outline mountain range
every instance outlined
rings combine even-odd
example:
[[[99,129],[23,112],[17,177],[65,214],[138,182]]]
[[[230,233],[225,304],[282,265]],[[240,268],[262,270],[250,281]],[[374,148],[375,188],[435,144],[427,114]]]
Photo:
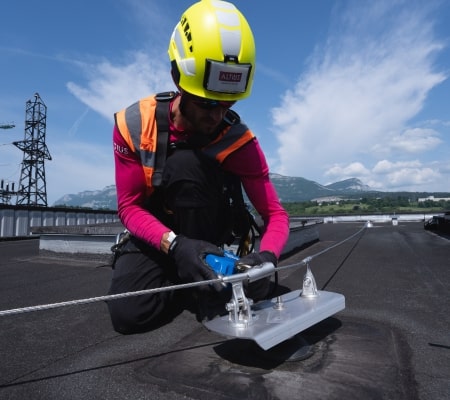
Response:
[[[426,197],[433,193],[391,192],[382,192],[373,190],[357,178],[352,178],[330,184],[325,186],[313,181],[300,177],[292,177],[275,174],[270,174],[270,177],[282,202],[299,202],[319,200],[328,201],[332,201],[338,199],[346,199],[366,197],[407,196],[415,198],[420,197]],[[113,210],[117,209],[116,189],[115,185],[110,185],[101,190],[89,191],[85,191],[75,194],[67,194],[56,201],[52,206],[62,206],[79,207],[97,209],[109,209]]]

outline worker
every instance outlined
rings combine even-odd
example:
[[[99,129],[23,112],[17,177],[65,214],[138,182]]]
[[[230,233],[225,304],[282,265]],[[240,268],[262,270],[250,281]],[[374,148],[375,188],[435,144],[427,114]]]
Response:
[[[288,215],[280,203],[274,187],[269,178],[269,168],[257,138],[231,108],[236,102],[250,96],[255,70],[255,45],[251,28],[242,13],[231,3],[223,1],[201,0],[189,7],[182,15],[171,36],[168,51],[173,79],[177,90],[144,98],[116,114],[113,135],[116,186],[119,218],[129,234],[115,249],[116,253],[109,293],[114,294],[162,287],[167,285],[217,279],[211,284],[199,286],[189,291],[198,306],[198,319],[214,317],[200,310],[216,308],[222,310],[231,293],[218,281],[216,274],[205,261],[206,254],[223,255],[224,244],[229,243],[233,225],[240,224],[230,204],[230,186],[243,187],[249,200],[264,223],[258,250],[242,256],[238,262],[251,267],[266,262],[276,264],[289,235]],[[161,291],[153,293],[111,300],[108,306],[114,330],[124,334],[148,331],[162,322],[181,300],[176,291]],[[245,286],[246,294],[256,302],[269,294],[270,277]],[[157,113],[162,109],[166,110],[161,117]]]

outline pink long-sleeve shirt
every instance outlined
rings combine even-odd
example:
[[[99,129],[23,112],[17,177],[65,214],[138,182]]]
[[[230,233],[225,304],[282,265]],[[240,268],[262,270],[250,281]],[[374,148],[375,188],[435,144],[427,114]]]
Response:
[[[289,235],[289,224],[288,215],[281,205],[274,187],[269,178],[269,169],[264,155],[256,138],[234,152],[226,158],[222,165],[223,169],[240,177],[245,191],[249,199],[263,220],[265,225],[260,245],[260,251],[269,250],[279,257]],[[118,215],[123,224],[132,234],[159,249],[162,235],[170,230],[146,209],[143,206],[146,196],[146,183],[142,166],[138,157],[129,147],[115,125],[113,132],[113,136],[115,167],[115,176],[118,205]],[[170,141],[174,142],[178,140],[181,134],[170,121],[169,126]]]

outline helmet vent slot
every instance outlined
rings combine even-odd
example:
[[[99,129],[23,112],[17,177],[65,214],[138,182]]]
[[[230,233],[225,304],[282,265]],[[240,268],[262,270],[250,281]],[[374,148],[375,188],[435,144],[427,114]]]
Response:
[[[183,25],[183,30],[186,38],[189,44],[189,50],[191,53],[193,52],[192,37],[189,23],[186,18],[183,18],[181,22],[182,27]]]

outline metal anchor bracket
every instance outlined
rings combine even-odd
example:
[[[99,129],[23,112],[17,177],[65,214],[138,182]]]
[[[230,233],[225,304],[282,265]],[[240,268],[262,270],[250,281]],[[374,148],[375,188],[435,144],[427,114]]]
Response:
[[[251,282],[273,274],[275,267],[270,262],[249,269],[245,272],[224,277],[222,281],[232,283],[232,300],[225,306],[229,312],[228,316],[218,317],[203,323],[207,329],[224,336],[254,340],[262,349],[267,350],[284,341],[288,340],[302,331],[340,311],[345,308],[345,298],[341,294],[317,290],[315,279],[307,262],[307,269],[303,281],[303,289],[290,292],[278,297],[253,304],[252,300],[246,297],[243,288],[243,282],[247,280]]]
[[[229,303],[226,304],[226,309],[229,313],[229,321],[233,326],[238,327],[246,327],[252,323],[252,312],[251,307],[253,303],[253,300],[246,297],[243,288],[242,282],[234,282],[232,285],[232,292],[233,296]]]
[[[303,288],[301,294],[301,296],[306,297],[316,297],[318,296],[318,292],[316,282],[309,265],[309,262],[306,263],[307,269],[303,279]]]
[[[229,303],[226,304],[226,309],[229,313],[228,318],[229,323],[238,328],[244,328],[252,324],[253,318],[251,307],[253,304],[253,300],[246,297],[243,287],[243,282],[247,281],[250,283],[273,274],[275,267],[272,263],[263,263],[263,264],[245,269],[242,270],[245,272],[223,277],[223,283],[228,282],[232,284],[232,297]]]

